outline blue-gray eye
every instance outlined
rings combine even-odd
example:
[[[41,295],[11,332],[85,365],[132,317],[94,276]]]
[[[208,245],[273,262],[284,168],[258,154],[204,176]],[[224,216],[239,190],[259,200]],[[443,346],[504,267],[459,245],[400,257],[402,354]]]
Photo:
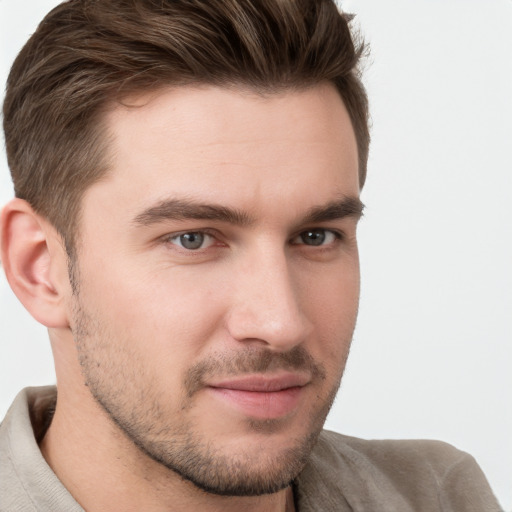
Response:
[[[293,241],[294,244],[302,244],[310,246],[318,246],[330,244],[334,242],[339,236],[331,230],[322,229],[313,229],[302,232]]]
[[[318,246],[323,244],[326,238],[326,234],[324,230],[316,229],[318,230],[312,230],[304,232],[300,235],[301,239],[304,244],[309,245]]]
[[[185,249],[190,250],[196,250],[201,249],[207,239],[212,238],[205,233],[199,232],[189,232],[177,235],[171,239],[175,244]]]

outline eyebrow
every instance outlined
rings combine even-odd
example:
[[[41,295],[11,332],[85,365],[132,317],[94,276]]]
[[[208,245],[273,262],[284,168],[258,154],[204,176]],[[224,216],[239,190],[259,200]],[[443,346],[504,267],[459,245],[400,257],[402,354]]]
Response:
[[[214,204],[199,203],[191,200],[173,199],[162,200],[157,204],[146,209],[135,217],[133,223],[140,226],[149,226],[171,220],[211,220],[224,222],[240,226],[248,226],[254,223],[255,219],[246,212],[235,208]],[[340,219],[347,217],[359,218],[363,215],[364,206],[358,197],[343,197],[342,199],[330,202],[326,205],[311,208],[301,220],[301,225]]]
[[[302,223],[307,224],[319,222],[323,222],[342,219],[346,217],[351,217],[357,220],[362,217],[365,206],[358,197],[343,197],[341,200],[333,201],[324,206],[314,207],[306,214],[302,222]]]
[[[134,222],[136,225],[147,226],[170,220],[186,220],[191,219],[220,221],[242,226],[246,226],[254,222],[247,213],[237,209],[220,205],[199,203],[191,200],[171,199],[162,201],[154,206],[150,207],[135,217]]]

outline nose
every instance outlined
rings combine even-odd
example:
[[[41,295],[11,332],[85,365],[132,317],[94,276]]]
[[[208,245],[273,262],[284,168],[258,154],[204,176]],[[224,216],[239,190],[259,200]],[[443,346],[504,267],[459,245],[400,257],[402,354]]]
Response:
[[[269,349],[282,352],[288,351],[305,340],[311,333],[313,326],[304,311],[304,301],[308,291],[301,288],[299,276],[295,276],[292,266],[288,261],[284,250],[281,251],[262,251],[256,254],[237,271],[233,284],[233,301],[228,315],[227,326],[231,337],[240,342],[265,344]]]

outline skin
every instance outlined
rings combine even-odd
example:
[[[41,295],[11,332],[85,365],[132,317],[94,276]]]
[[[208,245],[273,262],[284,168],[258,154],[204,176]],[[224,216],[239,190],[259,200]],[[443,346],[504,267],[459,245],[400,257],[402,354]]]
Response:
[[[38,233],[38,251],[27,257],[30,237],[26,236],[25,252],[12,250],[11,259],[21,252],[38,288],[28,299],[9,264],[5,271],[28,309],[50,329],[59,393],[55,417],[40,447],[46,460],[71,493],[87,511],[131,510],[164,511],[294,510],[289,484],[303,466],[339,386],[356,321],[359,292],[359,268],[356,235],[359,190],[356,140],[345,108],[333,86],[324,84],[310,89],[262,96],[253,92],[205,87],[168,89],[118,105],[106,116],[111,136],[111,172],[84,193],[77,252],[70,283],[67,258],[57,233],[18,199],[4,210],[4,249],[29,228]]]

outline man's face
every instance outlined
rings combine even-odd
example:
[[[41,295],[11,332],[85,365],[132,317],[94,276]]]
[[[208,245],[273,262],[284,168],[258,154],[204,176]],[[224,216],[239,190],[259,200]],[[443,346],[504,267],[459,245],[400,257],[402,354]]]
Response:
[[[345,364],[357,314],[359,278],[356,226],[360,211],[356,143],[349,117],[334,87],[325,84],[302,92],[287,92],[263,97],[253,93],[207,87],[169,89],[115,108],[107,117],[112,137],[111,150],[112,172],[85,193],[80,224],[72,327],[85,381],[94,397],[142,452],[208,491],[221,494],[252,495],[275,491],[288,485],[303,466],[336,394]]]

